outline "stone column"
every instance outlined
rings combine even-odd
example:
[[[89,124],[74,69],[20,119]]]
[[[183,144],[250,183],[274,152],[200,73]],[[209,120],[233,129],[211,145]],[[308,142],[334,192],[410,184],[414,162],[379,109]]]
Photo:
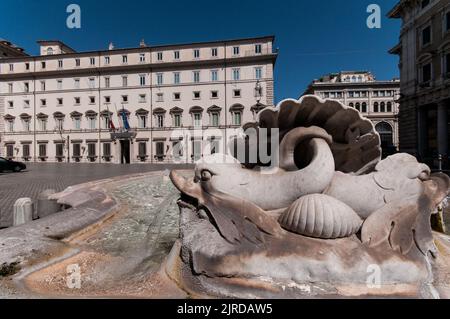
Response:
[[[448,154],[448,120],[447,101],[444,100],[438,103],[437,108],[437,131],[438,153],[445,158]]]

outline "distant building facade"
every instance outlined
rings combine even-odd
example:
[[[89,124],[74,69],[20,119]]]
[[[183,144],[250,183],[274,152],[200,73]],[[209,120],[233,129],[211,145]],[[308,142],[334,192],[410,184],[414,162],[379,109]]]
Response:
[[[432,166],[436,167],[439,154],[443,157],[444,167],[449,168],[449,143],[450,75],[450,2],[434,0],[401,0],[388,14],[390,18],[401,19],[402,23],[399,43],[389,52],[400,56],[401,93],[399,118],[400,150],[416,155],[421,160]]]
[[[400,82],[396,79],[389,81],[377,81],[370,72],[362,71],[357,72],[351,71],[329,74],[324,76],[320,79],[312,82],[304,94],[312,94],[320,97],[324,99],[332,99],[337,100],[345,105],[352,107],[359,111],[364,116],[372,121],[376,129],[380,134],[384,150],[398,146],[398,105],[396,101],[399,95],[400,86]]]
[[[0,59],[4,58],[13,57],[27,56],[23,48],[21,48],[5,39],[0,39]]]
[[[108,50],[91,52],[77,52],[60,41],[40,41],[40,55],[8,57],[0,60],[0,156],[25,161],[48,162],[128,163],[151,162],[193,161],[211,153],[225,152],[227,141],[242,124],[254,120],[258,111],[263,108],[274,104],[273,72],[277,54],[273,49],[274,36],[176,45],[148,46],[142,41],[139,47],[127,49],[115,49],[111,43]],[[196,132],[194,136],[184,132],[188,130]]]

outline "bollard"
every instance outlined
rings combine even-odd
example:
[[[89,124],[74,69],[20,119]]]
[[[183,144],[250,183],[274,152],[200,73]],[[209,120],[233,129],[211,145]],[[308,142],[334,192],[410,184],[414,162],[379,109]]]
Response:
[[[56,191],[52,189],[47,189],[42,192],[38,197],[37,201],[37,205],[35,213],[34,219],[48,217],[46,216],[52,215],[61,211],[61,205],[56,202],[58,201],[54,200],[50,200],[49,197],[50,196],[56,193]]]
[[[31,199],[29,198],[21,198],[16,201],[14,205],[13,220],[13,226],[16,226],[24,224],[33,220],[33,204]]]

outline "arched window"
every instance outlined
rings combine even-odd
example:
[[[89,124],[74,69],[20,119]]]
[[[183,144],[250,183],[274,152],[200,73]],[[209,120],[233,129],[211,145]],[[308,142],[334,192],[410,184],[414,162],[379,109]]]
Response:
[[[53,48],[49,47],[47,49],[47,55],[53,55]]]
[[[393,145],[393,131],[392,127],[389,123],[385,122],[379,122],[375,127],[376,131],[380,134],[382,148],[387,147],[389,147]]]
[[[358,78],[358,82],[363,82],[363,77],[360,75]]]
[[[380,105],[380,112],[384,113],[385,111],[386,113],[386,106],[385,102],[381,102]]]
[[[377,113],[378,111],[379,113],[379,103],[377,102],[375,102],[373,106],[373,112]]]
[[[356,103],[355,107],[357,109],[355,110],[361,111],[361,107],[360,103]]]
[[[368,103],[364,102],[363,101],[362,106],[361,112],[363,113],[367,113],[367,104]]]
[[[354,108],[354,103],[349,103],[349,107]]]
[[[356,82],[357,80],[356,76],[353,76],[351,82]]]
[[[388,102],[387,105],[387,112],[390,112],[388,113],[392,112],[392,102]]]

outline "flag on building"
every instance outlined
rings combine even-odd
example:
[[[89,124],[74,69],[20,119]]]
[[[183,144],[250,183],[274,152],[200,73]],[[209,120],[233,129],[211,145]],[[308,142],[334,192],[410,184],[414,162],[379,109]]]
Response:
[[[122,119],[123,125],[125,130],[130,130],[130,126],[128,120],[128,118],[124,108],[122,110]]]

